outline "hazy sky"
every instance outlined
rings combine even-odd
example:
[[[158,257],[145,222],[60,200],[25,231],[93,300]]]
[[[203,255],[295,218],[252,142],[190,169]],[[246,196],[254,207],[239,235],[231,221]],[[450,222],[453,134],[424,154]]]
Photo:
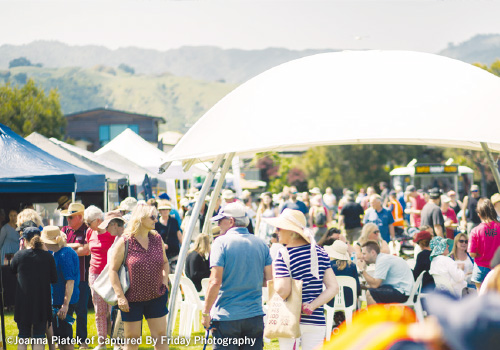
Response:
[[[75,45],[94,44],[115,48],[129,46],[164,50],[188,45],[192,46],[211,45],[226,48],[258,49],[269,47],[283,47],[293,49],[321,48],[344,49],[399,49],[436,52],[446,47],[449,42],[460,43],[477,34],[500,33],[500,0],[407,0],[379,1],[375,0],[285,1],[228,1],[107,0],[39,0],[35,1],[17,0],[0,0],[0,44],[23,44],[38,40],[56,40]]]

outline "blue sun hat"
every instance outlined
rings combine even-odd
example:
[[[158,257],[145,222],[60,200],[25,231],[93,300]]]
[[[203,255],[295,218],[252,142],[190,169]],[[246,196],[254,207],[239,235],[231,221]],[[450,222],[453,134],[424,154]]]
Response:
[[[437,236],[437,237],[432,238],[430,242],[430,247],[432,250],[430,257],[431,262],[434,257],[444,254],[442,253],[446,250],[447,246],[450,253],[453,247],[453,240]]]

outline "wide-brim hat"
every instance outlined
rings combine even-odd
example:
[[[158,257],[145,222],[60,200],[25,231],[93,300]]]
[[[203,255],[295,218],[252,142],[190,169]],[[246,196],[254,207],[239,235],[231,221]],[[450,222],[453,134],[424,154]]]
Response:
[[[500,193],[495,193],[495,194],[491,196],[491,202],[494,206],[497,202],[500,202]]]
[[[158,206],[157,210],[171,210],[172,208],[172,206],[170,202],[166,200],[160,200],[157,202]]]
[[[66,216],[79,215],[83,215],[84,213],[85,207],[83,204],[79,203],[71,203],[68,208],[67,210],[63,210],[61,211],[61,215]]]
[[[223,191],[222,190],[221,198],[224,199],[233,199],[235,198],[235,194],[232,190],[228,189],[227,189]]]
[[[340,240],[336,240],[332,245],[326,246],[323,247],[328,254],[330,258],[332,258],[338,260],[346,260],[346,261],[350,260],[350,257],[348,251],[348,247],[346,243]]]
[[[59,244],[59,243],[61,239],[59,238],[58,240],[58,237],[60,237],[65,234],[61,231],[60,230],[58,226],[45,226],[42,231],[41,234],[41,240],[43,243],[50,244]]]
[[[61,209],[66,204],[72,201],[71,200],[71,199],[66,196],[61,196],[58,200],[58,205],[57,209]]]
[[[309,237],[305,233],[306,223],[306,219],[304,215],[301,211],[296,210],[287,208],[279,216],[275,218],[263,218],[264,221],[270,225],[275,227],[292,231],[298,233],[302,237],[309,243],[311,242]]]
[[[120,210],[127,211],[133,211],[137,205],[138,203],[137,199],[136,199],[132,197],[127,197],[121,202],[118,209]]]
[[[312,194],[321,194],[321,189],[320,191],[319,187],[315,187],[309,191]]]
[[[100,229],[104,230],[108,227],[110,222],[114,219],[118,219],[124,221],[122,222],[126,223],[126,221],[122,216],[122,214],[120,210],[116,210],[108,212],[105,214],[104,221],[97,227]]]

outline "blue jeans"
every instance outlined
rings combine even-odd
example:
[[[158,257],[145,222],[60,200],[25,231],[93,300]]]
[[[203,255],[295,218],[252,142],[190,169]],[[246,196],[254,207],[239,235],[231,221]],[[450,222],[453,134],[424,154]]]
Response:
[[[230,321],[213,321],[213,331],[214,343],[213,348],[214,350],[223,349],[233,350],[240,349],[252,349],[263,350],[263,334],[264,328],[263,315],[250,318]],[[241,338],[241,345],[235,344],[228,344],[235,339],[240,340]]]
[[[90,292],[88,281],[80,281],[79,286],[79,293],[80,291],[79,299],[76,305],[76,339],[81,339],[84,343],[87,338],[88,333],[87,332],[87,323],[88,303]]]

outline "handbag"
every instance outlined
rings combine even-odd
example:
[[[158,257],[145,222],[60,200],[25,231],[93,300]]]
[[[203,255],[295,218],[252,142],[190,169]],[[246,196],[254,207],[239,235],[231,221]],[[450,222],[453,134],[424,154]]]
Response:
[[[292,284],[291,293],[285,301],[274,291],[274,281],[268,281],[268,290],[269,294],[267,319],[264,331],[264,337],[269,339],[278,338],[300,338],[301,334],[300,327],[300,318],[302,307],[302,281],[298,280],[292,279]],[[284,261],[291,275],[289,254],[286,248],[282,248],[280,251]]]
[[[109,276],[109,271],[110,267],[109,262],[95,281],[92,287],[94,291],[106,301],[110,305],[117,305],[117,297],[115,292],[111,284]],[[130,286],[130,281],[128,269],[126,265],[126,260],[128,253],[129,240],[125,240],[125,247],[124,258],[121,266],[118,271],[118,275],[121,286],[124,294],[127,292]]]

